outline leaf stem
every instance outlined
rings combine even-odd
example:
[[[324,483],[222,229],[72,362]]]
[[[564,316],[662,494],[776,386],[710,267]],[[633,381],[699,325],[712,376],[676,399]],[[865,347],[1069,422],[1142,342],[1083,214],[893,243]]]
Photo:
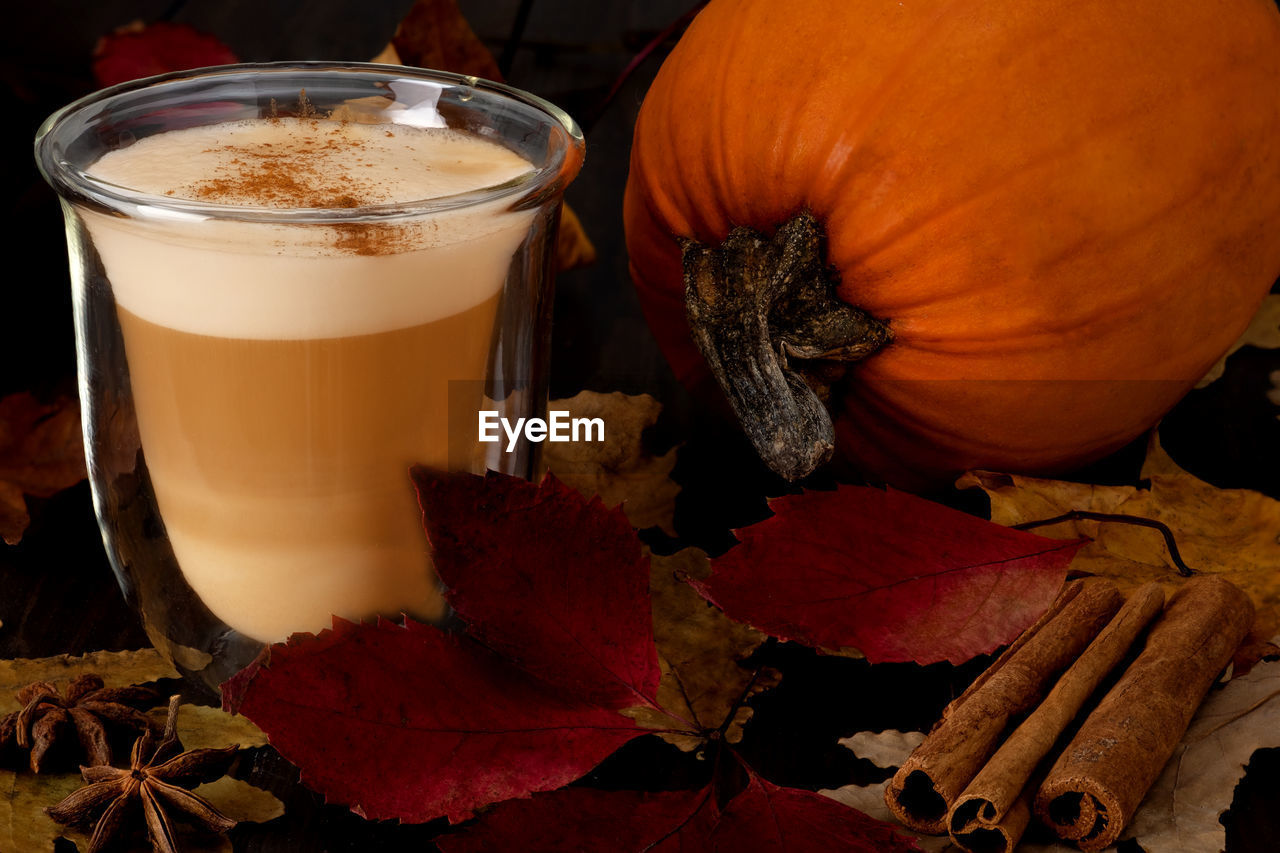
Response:
[[[1156,530],[1163,536],[1171,559],[1182,577],[1192,577],[1197,572],[1184,562],[1177,547],[1173,532],[1166,524],[1152,519],[1132,515],[1105,513],[1081,510],[1073,510],[1062,515],[1051,518],[1012,525],[1013,529],[1026,530],[1076,520],[1090,520],[1102,522],[1115,522],[1145,527]]]
[[[729,728],[736,717],[738,711],[749,697],[752,689],[762,673],[764,667],[756,667],[750,679],[737,698],[731,705],[728,713],[720,725],[715,731],[713,739],[723,741],[727,735]]]

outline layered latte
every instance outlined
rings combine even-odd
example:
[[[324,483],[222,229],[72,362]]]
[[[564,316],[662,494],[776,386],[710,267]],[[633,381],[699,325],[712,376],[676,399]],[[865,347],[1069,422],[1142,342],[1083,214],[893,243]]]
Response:
[[[162,207],[129,219],[82,213],[116,299],[145,459],[169,540],[187,582],[216,616],[247,636],[266,641],[329,626],[332,613],[351,618],[404,611],[428,619],[442,610],[407,470],[415,462],[444,468],[449,457],[447,406],[450,381],[484,379],[500,297],[509,266],[531,225],[531,213],[510,211],[503,202],[472,203],[413,217],[365,215],[378,206],[445,197],[506,183],[530,172],[530,163],[493,142],[449,130],[300,118],[247,120],[160,133],[103,156],[89,171],[98,179],[159,196],[246,209],[226,218]],[[356,216],[342,221],[296,224],[257,215],[263,209],[352,209]]]

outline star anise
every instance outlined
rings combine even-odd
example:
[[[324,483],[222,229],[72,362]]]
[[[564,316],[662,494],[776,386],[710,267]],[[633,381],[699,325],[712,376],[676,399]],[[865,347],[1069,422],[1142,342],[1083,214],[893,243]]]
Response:
[[[236,756],[238,745],[220,749],[197,749],[185,752],[175,730],[179,696],[173,696],[170,702],[166,724],[162,737],[148,730],[133,745],[129,769],[120,769],[108,766],[81,767],[82,777],[88,784],[46,811],[55,820],[64,824],[85,825],[96,821],[88,853],[98,853],[108,849],[134,827],[140,815],[156,853],[177,853],[170,813],[209,832],[224,833],[237,824],[222,814],[207,801],[186,789],[224,776]]]
[[[36,682],[19,689],[16,695],[23,708],[0,719],[0,753],[7,752],[14,746],[30,750],[29,762],[33,772],[40,773],[49,749],[73,729],[89,765],[110,764],[112,756],[105,724],[113,724],[140,732],[154,728],[151,719],[139,710],[157,705],[159,695],[150,688],[136,686],[107,688],[99,675],[88,673],[78,677],[68,686],[63,696],[51,682]]]

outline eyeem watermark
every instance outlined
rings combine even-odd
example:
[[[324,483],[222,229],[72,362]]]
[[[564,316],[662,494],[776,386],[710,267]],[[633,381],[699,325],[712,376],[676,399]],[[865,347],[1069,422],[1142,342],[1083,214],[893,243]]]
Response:
[[[548,418],[517,418],[514,425],[495,410],[480,410],[478,424],[478,441],[486,443],[498,443],[504,433],[507,439],[506,452],[513,452],[522,434],[529,442],[604,442],[604,422],[602,418],[571,418],[569,412],[564,410],[553,410],[548,413]]]

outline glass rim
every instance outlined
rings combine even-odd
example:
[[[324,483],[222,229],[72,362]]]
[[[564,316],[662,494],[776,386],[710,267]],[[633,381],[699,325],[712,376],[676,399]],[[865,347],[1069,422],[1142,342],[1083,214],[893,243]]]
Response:
[[[191,218],[294,224],[328,224],[423,216],[517,197],[516,209],[536,207],[567,185],[581,168],[585,145],[580,126],[563,110],[545,99],[515,87],[478,77],[437,70],[363,62],[287,61],[222,65],[166,73],[119,84],[92,92],[53,112],[41,125],[35,137],[35,156],[43,177],[65,199],[86,201],[120,213],[149,209]],[[567,144],[544,164],[516,178],[495,185],[444,196],[355,207],[284,208],[221,204],[148,193],[98,179],[81,167],[53,156],[53,142],[71,116],[147,90],[161,89],[201,79],[300,72],[310,74],[330,72],[334,76],[392,77],[461,86],[512,101],[542,115],[548,124],[563,131]]]

